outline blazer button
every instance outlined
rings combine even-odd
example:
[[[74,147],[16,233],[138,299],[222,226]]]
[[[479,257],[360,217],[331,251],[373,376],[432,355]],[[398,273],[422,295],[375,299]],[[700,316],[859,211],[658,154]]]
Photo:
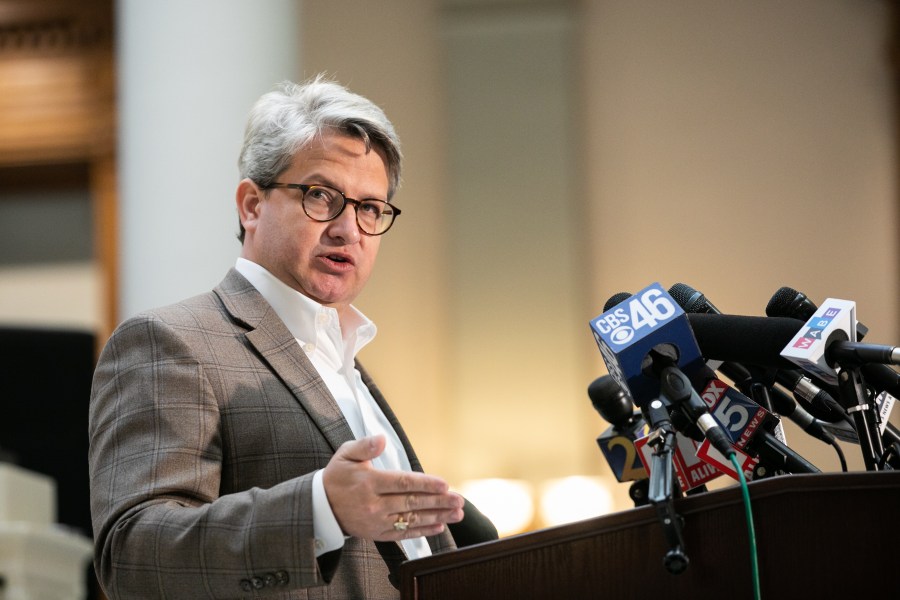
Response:
[[[240,586],[242,591],[247,592],[251,592],[253,589],[250,580],[246,579],[242,579],[240,582]]]
[[[263,576],[264,584],[267,587],[272,586],[276,584],[276,577],[274,573],[267,573]]]
[[[280,570],[275,573],[276,582],[280,585],[286,585],[289,581],[289,576],[287,572],[283,570]]]
[[[258,590],[262,589],[264,587],[264,583],[262,578],[254,576],[250,580],[253,589]]]

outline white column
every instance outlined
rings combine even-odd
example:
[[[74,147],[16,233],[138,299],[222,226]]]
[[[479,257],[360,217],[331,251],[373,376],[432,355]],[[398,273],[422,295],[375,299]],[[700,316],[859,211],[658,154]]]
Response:
[[[118,59],[120,251],[120,319],[139,311],[209,290],[219,282],[240,251],[234,193],[238,177],[237,160],[247,114],[254,100],[282,79],[296,79],[299,72],[299,2],[295,0],[268,0],[262,3],[239,0],[117,0]]]

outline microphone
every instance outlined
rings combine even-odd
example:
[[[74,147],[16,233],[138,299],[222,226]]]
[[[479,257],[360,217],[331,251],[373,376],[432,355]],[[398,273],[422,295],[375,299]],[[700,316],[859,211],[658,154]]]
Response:
[[[776,381],[790,392],[800,402],[822,414],[816,414],[817,417],[830,422],[837,422],[843,419],[843,412],[828,392],[822,389],[800,371],[792,368],[776,369]],[[701,292],[683,283],[677,283],[670,289],[670,293],[688,313],[722,314]],[[800,315],[784,314],[769,314],[769,316],[778,316],[791,317]],[[803,301],[808,301],[805,296],[801,295]]]
[[[772,408],[778,415],[788,418],[808,434],[828,444],[833,445],[836,438],[824,427],[820,421],[801,406],[796,399],[777,388],[773,387],[769,391]],[[732,380],[737,388],[746,395],[751,395],[754,378],[748,369],[739,363],[723,363],[719,370]],[[836,415],[831,423],[843,421],[846,416],[835,400],[828,395],[830,400],[834,404],[834,408],[828,406],[827,411],[833,411]],[[776,382],[784,375],[792,377],[796,376],[804,377],[799,371],[794,370],[788,371],[776,371]],[[822,394],[827,395],[823,390],[818,390]]]
[[[640,411],[634,411],[633,401],[626,391],[609,375],[604,375],[593,381],[588,388],[588,394],[595,410],[612,426],[597,438],[597,442],[619,481],[634,480],[648,476],[639,455],[647,434],[647,423]],[[701,441],[704,434],[692,423],[688,423],[679,413],[672,416],[678,431],[685,435],[686,439]],[[676,448],[676,471],[682,465],[690,465],[694,462],[686,459],[680,452],[682,445],[687,448],[691,445],[684,440],[678,440],[682,443]],[[625,454],[624,464],[619,459],[617,449],[622,449]],[[632,461],[630,447],[639,454]],[[692,483],[696,484],[697,474],[691,474]],[[632,469],[626,466],[632,463]]]
[[[837,423],[845,421],[846,415],[841,407],[829,392],[821,388],[801,371],[794,369],[776,370],[776,382],[791,392],[799,403],[818,419],[831,423]]]
[[[730,457],[735,454],[731,439],[717,420],[713,418],[708,409],[695,390],[686,375],[673,365],[668,364],[660,371],[660,378],[663,397],[667,398],[671,404],[680,407],[689,420],[697,425],[714,448],[725,457]]]
[[[790,419],[809,434],[826,443],[834,444],[834,437],[818,421],[792,398],[770,385],[768,396],[772,403],[771,409],[781,415]],[[794,369],[775,370],[775,379],[797,398],[802,396],[798,389],[803,391],[802,397],[816,400],[821,403],[825,403],[827,393],[816,386],[798,370]],[[677,283],[670,288],[669,293],[687,313],[723,314],[701,292],[684,283]],[[755,379],[749,368],[739,363],[725,362],[718,369],[736,384],[742,392],[749,395],[751,385]],[[834,400],[828,396],[834,406],[828,406],[828,413],[835,412],[839,421],[845,418]],[[815,393],[808,395],[814,389]]]
[[[627,292],[620,292],[610,297],[604,305],[603,312],[607,312],[613,307],[619,304],[633,295]]]
[[[829,365],[833,368],[835,364],[861,366],[868,363],[893,364],[900,365],[900,348],[885,345],[867,344],[849,341],[845,339],[832,339],[824,351]]]
[[[816,345],[821,336],[821,328],[805,328],[806,323],[790,317],[761,317],[698,313],[687,315],[701,350],[707,358],[729,362],[746,363],[779,369],[792,369],[799,360],[805,370],[809,370],[827,382],[836,384],[835,373],[828,363],[842,360],[847,357],[867,356],[896,357],[897,348],[828,338],[835,329],[829,324],[824,347]],[[785,352],[786,346],[797,344],[795,351]],[[888,366],[868,364],[863,366],[880,366],[895,374]],[[811,355],[808,349],[815,345],[816,353]],[[741,344],[735,344],[734,339],[741,339]],[[786,358],[791,356],[797,361],[790,361]]]
[[[704,362],[685,312],[678,306],[657,282],[609,308],[590,322],[592,331],[610,375],[625,389],[629,391],[636,405],[643,410],[651,400],[658,398],[660,391],[660,381],[650,368],[652,364],[651,350],[656,349],[668,354],[671,365],[687,372],[695,371]]]
[[[688,315],[692,327],[701,350],[707,358],[712,359],[755,364],[777,368],[782,368],[787,361],[778,356],[805,323],[789,317],[753,317],[707,314],[698,313]],[[886,423],[886,427],[882,435],[885,445],[900,441],[900,435],[891,423]],[[878,444],[866,430],[861,436],[857,436],[861,446],[877,448]],[[859,412],[855,410],[854,429],[859,429]],[[846,409],[837,405],[836,410],[846,414]],[[873,451],[866,451],[865,456],[872,458]],[[742,344],[735,344],[734,339],[741,339]],[[866,422],[866,429],[870,429],[870,424]]]
[[[797,365],[781,356],[781,351],[793,338],[804,323],[796,319],[783,317],[762,317],[699,313],[691,313],[688,318],[702,352],[709,359],[768,367],[779,369],[794,369]]]
[[[805,295],[791,288],[784,286],[777,291],[770,300],[766,308],[766,314],[770,316],[781,316],[798,318],[804,321],[808,321],[818,309],[817,305]],[[878,391],[888,393],[896,398],[900,397],[900,373],[891,368],[881,364],[866,364],[861,367],[862,374],[868,384]],[[868,328],[857,320],[856,325],[857,339],[861,341],[868,332]]]
[[[703,400],[710,408],[711,413],[735,441],[736,446],[765,461],[758,466],[764,469],[768,467],[789,473],[816,473],[820,470],[788,447],[762,425],[768,420],[777,422],[777,418],[773,416],[757,404],[710,373],[709,381],[700,394]],[[760,476],[770,474],[763,471]]]
[[[705,364],[692,328],[693,317],[717,317],[721,315],[687,315],[661,287],[657,282],[616,305],[590,322],[594,335],[611,376],[630,392],[635,402],[642,410],[654,399],[675,400],[661,393],[661,370],[671,366],[707,386],[700,395],[720,427],[732,438],[747,442],[754,437],[753,450],[775,468],[792,472],[816,472],[820,471],[759,426],[767,412],[751,400],[717,380]],[[711,385],[728,389],[729,393],[720,395],[713,401],[707,400]],[[683,401],[670,408],[693,414],[686,410]],[[783,363],[789,364],[776,353],[766,353],[767,361],[773,356]],[[718,443],[708,437],[710,443]]]
[[[886,364],[900,364],[900,349],[891,346],[862,343],[849,339],[855,336],[855,303],[851,301],[832,299],[828,299],[824,307],[809,319],[790,341],[781,354],[805,368],[818,373],[828,382],[837,384],[835,365],[847,368],[855,368],[871,363],[880,363],[884,369]]]
[[[634,403],[646,417],[649,404],[654,400],[662,400],[667,411],[677,409],[661,393],[659,371],[654,372],[654,363],[661,369],[667,366],[691,373],[696,367],[704,364],[683,310],[675,304],[659,284],[655,283],[635,294],[620,293],[607,300],[605,312],[589,323],[610,375],[623,389],[628,391]],[[691,439],[680,441],[675,456],[679,482],[684,490],[699,485],[720,474],[696,458],[692,453],[679,451],[683,442],[685,446],[694,444]],[[636,445],[641,453],[646,446],[646,439],[642,438]],[[685,426],[686,436],[694,432]]]
[[[888,395],[883,399],[882,406],[887,410],[882,416],[884,427],[882,434],[882,441],[885,446],[900,444],[900,432],[888,419],[893,402],[890,397],[896,398],[900,397],[900,374],[894,369],[882,364],[873,364],[863,364],[859,369],[867,385],[883,395]],[[776,291],[766,308],[766,314],[781,316],[795,316],[807,321],[817,312],[818,306],[804,294],[785,286]],[[856,320],[857,339],[861,340],[868,332],[868,328]],[[855,428],[855,423],[847,416],[847,422]],[[860,438],[856,437],[857,443]]]
[[[841,403],[854,420],[867,470],[878,470],[884,454],[882,435],[881,417],[862,378],[859,356],[867,356],[871,348],[862,349],[862,345],[848,340],[855,338],[856,306],[852,301],[827,299],[784,348],[781,354],[807,370],[815,373],[823,380],[839,386]],[[840,367],[840,373],[836,372],[835,367]]]
[[[816,312],[818,306],[804,294],[787,286],[783,286],[776,291],[767,305],[765,311],[768,316],[779,316],[796,318],[807,322]],[[860,341],[868,332],[868,328],[857,320],[856,325],[857,337]]]
[[[733,401],[728,398],[719,406],[698,398],[695,391],[692,395],[683,384],[692,376],[705,386],[713,374],[706,366],[686,314],[662,288],[659,283],[655,283],[609,308],[603,314],[591,321],[592,330],[610,374],[623,387],[630,390],[635,403],[644,411],[650,401],[661,398],[670,410],[677,409],[703,431],[705,437],[726,457],[735,452],[731,445],[721,443],[724,435],[735,441],[741,438],[751,426],[755,429],[762,422],[757,411],[766,412],[746,397],[744,406],[738,407],[739,401],[734,401],[733,407],[747,417],[734,422],[726,409]],[[701,415],[710,413],[709,406],[714,406],[726,419],[700,419]],[[751,420],[748,405],[754,407],[753,413],[757,418]]]
[[[804,431],[810,435],[830,445],[834,445],[836,441],[835,437],[828,431],[823,426],[819,421],[808,412],[793,398],[786,394],[779,394],[773,393],[771,397],[772,398],[774,410],[780,415],[790,419]]]
[[[588,387],[588,395],[594,408],[611,426],[597,438],[598,445],[618,482],[645,480],[648,476],[634,445],[635,440],[645,436],[646,423],[639,412],[634,412],[632,400],[617,382],[610,375],[604,375],[593,381]]]

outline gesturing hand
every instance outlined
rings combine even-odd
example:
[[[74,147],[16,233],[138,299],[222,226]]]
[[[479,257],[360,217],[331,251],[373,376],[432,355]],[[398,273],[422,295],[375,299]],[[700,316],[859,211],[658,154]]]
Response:
[[[446,523],[455,523],[463,519],[463,497],[449,491],[449,485],[441,478],[417,472],[378,470],[370,462],[384,451],[386,440],[380,435],[343,443],[323,471],[323,484],[334,515],[346,535],[379,541],[390,541],[438,534],[443,531]],[[401,519],[409,525],[404,529],[398,529],[393,526]]]

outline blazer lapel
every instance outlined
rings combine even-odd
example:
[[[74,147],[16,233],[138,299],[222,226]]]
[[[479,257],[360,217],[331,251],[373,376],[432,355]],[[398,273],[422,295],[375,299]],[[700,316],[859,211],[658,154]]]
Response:
[[[250,344],[254,347],[300,403],[335,451],[342,443],[354,439],[351,429],[326,385],[287,328],[271,307],[253,286],[236,269],[231,269],[222,282],[214,291],[221,299],[225,308],[234,319],[243,323],[248,329],[246,337]]]
[[[253,286],[242,275],[232,268],[221,283],[214,290],[231,316],[248,328],[247,339],[282,380],[316,424],[335,451],[343,443],[354,439],[351,429],[326,385],[287,328],[271,307]],[[422,467],[398,419],[367,372],[357,363],[365,384],[397,433],[407,453],[413,470],[422,471]],[[406,558],[398,544],[391,542],[376,542],[378,549],[392,573],[392,583],[398,587],[396,568]],[[434,553],[455,547],[450,534],[446,531],[440,535],[426,538]]]

